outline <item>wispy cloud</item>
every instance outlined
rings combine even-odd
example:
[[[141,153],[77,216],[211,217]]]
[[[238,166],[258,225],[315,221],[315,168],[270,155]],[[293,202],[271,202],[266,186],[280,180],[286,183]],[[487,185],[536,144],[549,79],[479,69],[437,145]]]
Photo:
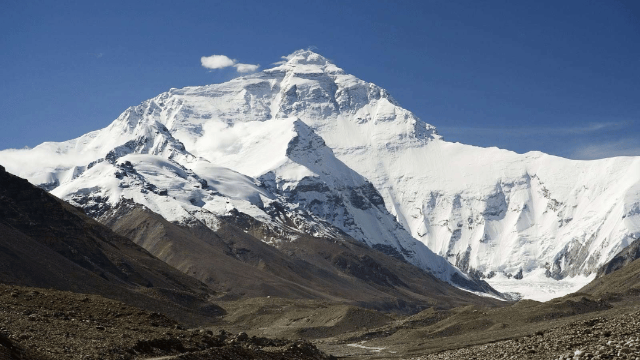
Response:
[[[585,145],[577,148],[570,156],[570,158],[584,160],[588,160],[612,157],[621,156],[636,156],[640,155],[640,145],[637,140],[638,139],[622,139],[617,141]]]
[[[242,73],[253,72],[259,69],[260,65],[256,64],[250,64],[238,63],[237,60],[229,58],[225,55],[212,55],[210,56],[205,56],[201,57],[201,65],[206,68],[214,70],[215,69],[221,69],[229,67],[235,67],[237,72]]]
[[[445,139],[483,146],[496,146],[521,152],[540,150],[572,159],[588,160],[619,156],[635,156],[640,155],[640,142],[631,138],[630,133],[636,128],[637,122],[630,120],[623,121],[593,122],[571,126],[490,127],[456,126],[437,126],[439,132]]]
[[[580,126],[562,127],[551,127],[547,126],[539,127],[529,127],[509,128],[499,127],[456,127],[438,126],[438,131],[442,134],[446,136],[447,134],[451,135],[472,134],[482,135],[487,134],[499,134],[513,136],[529,136],[538,134],[553,135],[585,135],[595,133],[601,131],[611,131],[620,130],[633,124],[633,121],[620,121],[618,122],[611,122],[589,123]]]
[[[602,131],[611,131],[620,130],[629,126],[634,123],[631,121],[620,121],[616,122],[589,123],[582,126],[577,127],[561,128],[563,130],[573,134],[584,134]]]

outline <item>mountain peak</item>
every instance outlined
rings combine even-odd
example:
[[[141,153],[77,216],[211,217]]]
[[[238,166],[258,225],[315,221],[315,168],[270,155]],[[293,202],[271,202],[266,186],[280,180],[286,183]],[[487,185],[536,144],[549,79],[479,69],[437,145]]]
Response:
[[[343,70],[335,65],[330,60],[319,54],[313,51],[300,49],[286,56],[283,56],[283,61],[279,62],[277,67],[265,70],[265,72],[276,72],[281,71],[292,72],[296,74],[322,73],[331,74],[344,74]]]
[[[294,65],[301,64],[306,65],[310,64],[319,65],[326,65],[332,63],[327,59],[321,55],[311,50],[300,49],[295,51],[289,55],[282,57],[287,60],[287,64]]]

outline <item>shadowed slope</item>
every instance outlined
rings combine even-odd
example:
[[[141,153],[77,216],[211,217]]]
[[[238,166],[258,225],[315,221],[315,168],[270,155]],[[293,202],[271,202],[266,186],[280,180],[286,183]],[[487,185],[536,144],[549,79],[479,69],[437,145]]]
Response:
[[[97,294],[147,309],[162,312],[185,321],[198,321],[219,314],[219,309],[205,300],[211,291],[202,283],[185,275],[156,258],[128,239],[118,235],[68,204],[35,187],[24,180],[6,172],[0,166],[0,281],[9,284],[42,287],[51,287],[62,290]]]
[[[581,293],[587,293],[596,296],[604,297],[631,296],[635,299],[640,293],[640,261],[637,259],[606,275],[597,278],[578,291]]]
[[[410,312],[431,306],[446,308],[463,304],[480,304],[492,306],[500,304],[498,300],[480,297],[458,289],[440,280],[423,270],[350,239],[326,239],[300,235],[295,241],[284,241],[274,246],[267,245],[250,234],[261,237],[261,232],[270,230],[255,219],[237,212],[221,219],[221,228],[215,232],[204,226],[183,227],[169,222],[158,215],[138,205],[123,203],[113,212],[99,219],[118,233],[128,237],[174,267],[199,279],[225,295],[220,299],[236,299],[240,297],[273,296],[295,299],[322,299],[364,306],[381,310]]]
[[[612,259],[607,263],[600,268],[597,274],[598,278],[616,271],[623,268],[631,263],[640,257],[640,239],[634,241],[620,252]]]

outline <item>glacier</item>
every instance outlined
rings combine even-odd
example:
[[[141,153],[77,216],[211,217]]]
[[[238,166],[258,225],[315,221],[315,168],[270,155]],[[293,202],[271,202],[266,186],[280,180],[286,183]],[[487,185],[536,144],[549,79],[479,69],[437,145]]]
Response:
[[[197,220],[215,229],[217,216],[236,209],[274,227],[294,241],[296,231],[277,215],[282,207],[296,228],[321,236],[334,236],[336,228],[363,242],[403,258],[448,280],[460,270],[488,282],[499,290],[524,289],[544,281],[557,284],[544,299],[562,295],[591,278],[599,267],[640,236],[640,157],[622,157],[588,161],[571,160],[536,152],[521,154],[495,148],[483,148],[445,141],[435,128],[400,106],[384,89],[350,75],[316,52],[301,50],[290,55],[278,66],[221,84],[173,89],[126,110],[111,125],[67,142],[42,144],[32,149],[0,151],[0,163],[10,171],[99,217],[102,210],[125,198],[143,204],[169,220],[184,223]]]

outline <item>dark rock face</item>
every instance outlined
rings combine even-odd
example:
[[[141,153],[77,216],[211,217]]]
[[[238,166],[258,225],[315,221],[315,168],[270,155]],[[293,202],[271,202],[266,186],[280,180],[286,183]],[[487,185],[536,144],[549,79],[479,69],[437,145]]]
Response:
[[[153,137],[145,135],[140,136],[137,138],[117,147],[112,150],[105,156],[105,160],[113,164],[115,164],[119,158],[132,153],[149,153],[166,151],[170,152],[169,156],[169,160],[178,154],[185,154],[189,157],[193,157],[193,155],[189,154],[182,143],[173,137],[167,128],[162,124],[155,122],[153,125],[155,129]],[[161,139],[159,143],[155,144],[158,138]]]
[[[377,207],[383,207],[380,209],[384,209],[385,204],[383,198],[368,180],[364,185],[357,188],[353,188],[349,189],[349,200],[352,205],[357,208],[363,210],[367,210],[374,206]]]
[[[598,278],[611,273],[620,269],[624,267],[639,258],[640,258],[640,239],[637,239],[619,253],[612,259],[606,264],[599,269],[596,277]]]
[[[391,256],[397,259],[402,261],[406,261],[403,255],[394,247],[389,245],[381,244],[374,244],[373,243],[372,248],[381,252],[389,256]]]
[[[518,272],[515,276],[514,274],[514,279],[516,279],[521,280],[523,277],[523,270],[521,269],[520,268]]]
[[[471,250],[472,250],[470,246],[468,246],[466,251],[464,253],[460,253],[456,254],[455,258],[456,258],[455,264],[458,268],[462,270],[462,271],[469,272],[470,268],[469,266],[470,256]],[[459,238],[460,230],[461,229],[456,229],[452,235],[453,238],[457,231],[457,235]]]
[[[312,177],[306,177],[299,181],[294,190],[290,191],[289,198],[294,199],[298,193],[312,192],[323,193],[328,193],[332,191],[327,184],[323,183]]]
[[[378,207],[385,208],[385,203],[383,198],[373,185],[373,184],[367,181],[365,185],[359,189],[364,197],[368,199],[370,203]]]
[[[108,211],[112,208],[108,201],[109,199],[105,197],[98,195],[89,195],[81,193],[71,195],[71,200],[78,206],[82,207],[82,208],[86,214],[92,217],[98,217]]]

